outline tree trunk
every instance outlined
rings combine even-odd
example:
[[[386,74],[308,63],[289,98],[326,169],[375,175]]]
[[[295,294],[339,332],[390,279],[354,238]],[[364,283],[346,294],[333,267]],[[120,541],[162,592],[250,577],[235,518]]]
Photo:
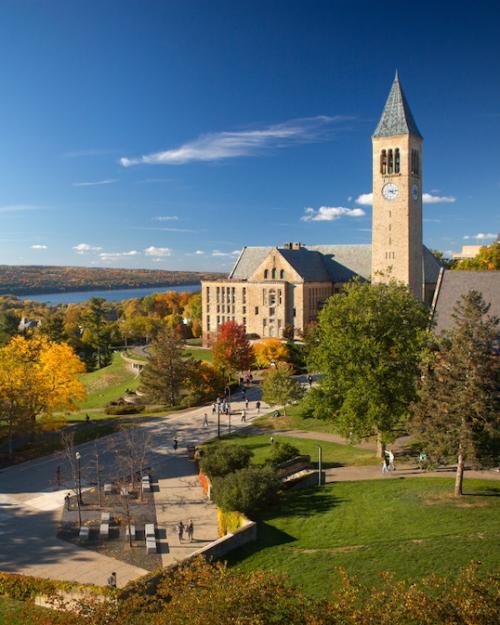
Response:
[[[384,454],[386,449],[385,443],[383,440],[382,434],[381,432],[377,432],[377,456],[380,458],[384,458]]]
[[[464,465],[464,457],[462,447],[460,446],[458,454],[456,474],[455,480],[454,495],[458,497],[462,496],[463,492],[463,487]]]

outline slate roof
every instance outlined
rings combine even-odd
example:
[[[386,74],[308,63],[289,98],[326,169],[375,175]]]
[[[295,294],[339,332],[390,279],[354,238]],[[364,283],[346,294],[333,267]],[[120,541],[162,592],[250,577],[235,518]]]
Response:
[[[297,250],[282,248],[278,248],[279,253],[288,261],[305,281],[326,282],[346,282],[358,276],[366,280],[370,278],[371,272],[371,244],[341,245],[313,245],[301,248]],[[244,247],[233,269],[229,275],[229,279],[240,280],[248,280],[273,248],[269,247]],[[437,260],[424,245],[424,278],[426,283],[436,283],[441,266]]]
[[[466,294],[471,290],[475,290],[481,293],[485,302],[491,305],[488,315],[500,317],[500,271],[463,271],[443,270],[437,286],[433,304],[433,317],[436,322],[436,331],[439,333],[452,328],[454,321],[452,316],[454,307],[462,295]]]
[[[410,134],[422,138],[415,122],[399,80],[397,72],[379,122],[375,130],[373,137],[383,137],[406,134]]]

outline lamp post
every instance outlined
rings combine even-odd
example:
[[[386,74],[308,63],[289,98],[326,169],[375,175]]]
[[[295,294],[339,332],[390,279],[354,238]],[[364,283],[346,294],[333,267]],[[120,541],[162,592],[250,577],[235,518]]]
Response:
[[[220,438],[220,404],[221,402],[220,397],[217,397],[216,403],[217,415],[217,438],[221,439]]]
[[[322,486],[322,447],[318,445],[318,486]]]
[[[79,505],[83,503],[82,499],[81,480],[81,455],[78,451],[75,453],[75,457],[77,461],[78,479],[78,497]]]

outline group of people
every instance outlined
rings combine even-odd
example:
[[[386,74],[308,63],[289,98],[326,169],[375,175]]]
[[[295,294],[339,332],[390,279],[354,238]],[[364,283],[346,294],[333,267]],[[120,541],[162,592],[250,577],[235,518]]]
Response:
[[[190,543],[193,541],[194,533],[194,525],[191,519],[185,524],[181,520],[176,526],[176,532],[178,537],[179,543],[182,543],[184,539],[184,534],[186,534],[188,542]]]

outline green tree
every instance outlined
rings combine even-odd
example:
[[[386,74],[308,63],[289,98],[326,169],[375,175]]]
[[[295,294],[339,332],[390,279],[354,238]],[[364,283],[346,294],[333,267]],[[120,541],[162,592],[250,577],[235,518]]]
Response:
[[[464,259],[457,263],[455,269],[460,270],[479,271],[500,270],[500,242],[498,241],[488,246],[482,246],[480,249],[478,254],[472,259]]]
[[[224,477],[218,477],[213,480],[211,494],[213,501],[224,511],[236,511],[246,514],[250,514],[263,509],[274,501],[281,486],[280,480],[271,466],[251,466],[228,474]]]
[[[319,387],[312,389],[305,400],[314,417],[330,419],[345,436],[355,440],[376,434],[378,439],[378,453],[382,455],[385,443],[394,437],[395,429],[403,427],[407,418],[409,405],[416,397],[416,382],[419,370],[419,357],[428,334],[429,315],[425,306],[414,298],[407,287],[396,282],[372,285],[355,281],[345,286],[343,293],[331,296],[320,313],[318,326],[309,338],[309,368],[323,373]]]
[[[267,371],[264,378],[262,398],[268,403],[273,405],[276,404],[284,406],[284,413],[286,416],[286,406],[300,399],[303,395],[303,390],[299,382],[293,378],[293,367],[287,363],[279,362],[276,365]]]
[[[50,341],[61,342],[66,339],[64,328],[64,314],[62,310],[58,308],[51,308],[45,318],[41,326],[41,333],[47,336]]]
[[[434,249],[430,250],[432,254],[445,269],[451,269],[455,267],[456,263],[455,259],[450,258],[444,254],[441,250]]]
[[[12,311],[6,310],[8,311],[0,311],[0,346],[8,343],[11,338],[18,333],[19,318]]]
[[[233,321],[227,321],[220,326],[217,339],[213,346],[213,362],[216,367],[220,369],[225,369],[229,375],[242,371],[250,369],[254,362],[254,353],[251,345],[246,337],[244,326],[240,325]]]
[[[464,467],[467,460],[477,466],[490,466],[498,461],[497,457],[500,439],[500,367],[494,350],[499,334],[499,319],[487,316],[489,307],[478,292],[472,290],[457,303],[454,314],[455,324],[444,340],[440,349],[427,355],[423,362],[419,388],[419,398],[413,406],[412,425],[413,431],[418,434],[427,453],[437,461],[457,461],[455,495],[459,497],[462,493]]]
[[[151,401],[162,403],[173,406],[178,403],[181,391],[187,382],[189,374],[193,369],[191,359],[185,357],[184,346],[172,328],[164,327],[157,335],[151,344],[149,360],[141,372],[141,389]]]
[[[95,350],[98,369],[110,364],[112,357],[112,329],[111,325],[108,321],[108,312],[105,299],[95,297],[90,299],[81,316],[81,321],[83,330],[81,342]]]
[[[254,453],[247,448],[239,445],[225,445],[215,444],[204,448],[200,463],[202,471],[211,479],[218,477],[222,477],[237,470],[248,467],[250,460]]]

